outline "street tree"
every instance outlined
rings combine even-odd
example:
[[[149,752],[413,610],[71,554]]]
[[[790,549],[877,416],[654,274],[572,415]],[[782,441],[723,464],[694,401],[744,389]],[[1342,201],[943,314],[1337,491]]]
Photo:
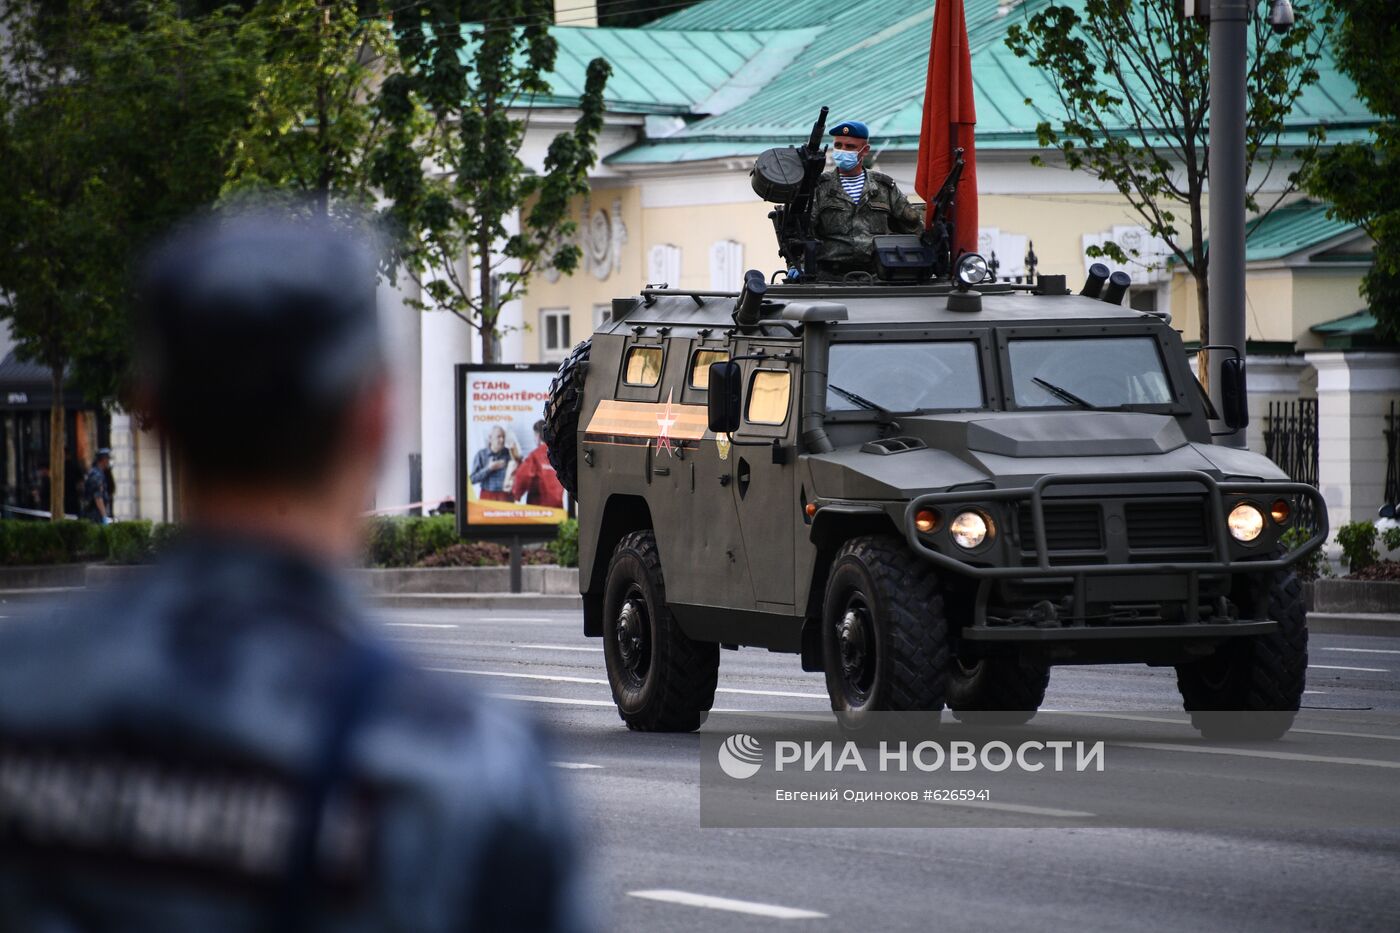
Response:
[[[41,363],[50,373],[54,400],[50,413],[51,514],[57,519],[63,515],[65,446],[63,391],[66,382],[99,403],[115,399],[129,367],[133,266],[151,240],[193,209],[213,202],[223,179],[227,139],[246,111],[250,70],[233,21],[219,13],[195,22],[181,17],[170,0],[155,0],[121,19],[103,18],[104,5],[96,0],[49,4],[36,1],[4,4],[0,16],[0,223],[0,320],[6,321],[22,358]]]
[[[532,172],[519,157],[533,98],[550,93],[548,78],[557,56],[557,41],[549,30],[553,6],[548,0],[427,0],[395,9],[393,23],[400,69],[384,78],[377,100],[378,112],[390,129],[374,157],[372,177],[390,203],[381,216],[392,247],[391,264],[419,285],[419,308],[448,310],[481,334],[484,362],[499,356],[500,308],[524,293],[532,273],[548,265],[568,275],[576,268],[582,251],[572,241],[571,200],[587,190],[587,173],[596,160],[596,142],[603,123],[603,91],[611,69],[602,58],[589,62],[575,126],[551,139],[541,173]]]
[[[1375,260],[1363,283],[1362,292],[1377,320],[1377,335],[1400,342],[1400,190],[1392,181],[1400,176],[1400,11],[1391,0],[1332,0],[1337,16],[1335,45],[1339,67],[1355,81],[1360,96],[1379,120],[1371,140],[1337,146],[1320,157],[1309,181],[1310,190],[1331,202],[1331,215],[1359,225],[1376,241]]]
[[[383,0],[261,0],[242,19],[240,28],[246,41],[259,48],[256,85],[247,123],[234,133],[223,200],[225,204],[282,202],[288,210],[309,210],[323,216],[359,216],[375,204],[369,177],[371,156],[383,138],[385,126],[372,102],[379,77],[394,67],[393,38]]]
[[[1205,22],[1180,15],[1179,4],[1152,0],[1077,0],[1071,3],[1051,3],[1008,29],[1006,46],[1044,74],[1058,107],[1042,107],[1037,132],[1040,146],[1057,149],[1069,169],[1084,170],[1113,186],[1142,220],[1148,233],[1163,240],[1171,254],[1195,279],[1200,316],[1200,342],[1208,344],[1209,296],[1204,201],[1209,185],[1209,28]],[[1248,51],[1246,149],[1248,187],[1244,207],[1258,222],[1295,190],[1324,137],[1320,129],[1312,131],[1306,144],[1287,152],[1282,140],[1293,105],[1317,80],[1326,29],[1321,3],[1296,2],[1296,25],[1282,37],[1270,33],[1267,0],[1256,0]],[[1287,156],[1294,165],[1276,191],[1261,204],[1261,191],[1270,182],[1277,164]],[[1112,241],[1088,251],[1126,265],[1137,258]]]

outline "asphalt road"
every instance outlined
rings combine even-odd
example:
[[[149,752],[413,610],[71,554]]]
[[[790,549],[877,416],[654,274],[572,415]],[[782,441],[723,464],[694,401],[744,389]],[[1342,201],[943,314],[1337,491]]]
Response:
[[[1336,825],[1302,829],[1281,816],[1278,826],[1246,828],[1220,802],[1208,803],[1195,829],[1002,828],[844,829],[700,828],[698,736],[631,734],[618,719],[607,687],[600,641],[583,637],[577,612],[382,611],[388,636],[441,676],[470,678],[487,694],[510,697],[555,732],[561,774],[580,814],[598,905],[608,929],[674,931],[786,928],[820,930],[1398,930],[1400,918],[1400,732],[1370,741],[1369,752],[1302,744],[1356,742],[1325,730],[1240,752],[1197,754],[1188,741],[1163,749],[1123,751],[1142,776],[1182,794],[1205,782],[1226,783],[1225,765],[1247,759],[1263,769],[1246,784],[1280,796],[1331,789],[1354,810]],[[1307,706],[1371,711],[1339,714],[1361,717],[1400,713],[1400,638],[1313,635]],[[722,653],[717,709],[810,711],[827,709],[822,675],[802,672],[796,657],[749,649]],[[1139,666],[1054,668],[1045,709],[1131,712],[1180,709],[1173,672]],[[1101,719],[1110,742],[1123,724]],[[1355,807],[1376,818],[1357,820]]]

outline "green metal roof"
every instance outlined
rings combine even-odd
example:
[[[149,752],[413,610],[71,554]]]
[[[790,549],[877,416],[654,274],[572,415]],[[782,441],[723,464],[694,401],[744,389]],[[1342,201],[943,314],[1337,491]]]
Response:
[[[1277,208],[1261,221],[1247,228],[1246,261],[1263,261],[1281,259],[1319,246],[1342,235],[1361,232],[1357,226],[1349,222],[1328,218],[1328,204],[1304,199]]]
[[[1310,328],[1311,332],[1324,338],[1324,347],[1330,349],[1350,349],[1391,348],[1395,346],[1394,342],[1381,339],[1376,334],[1377,321],[1373,313],[1367,310],[1361,310],[1337,319],[1316,325]]]
[[[557,27],[551,30],[559,45],[556,66],[549,79],[553,95],[534,99],[535,106],[574,106],[583,92],[587,66],[592,59],[602,56],[613,68],[604,93],[608,108],[618,112],[690,114],[720,113],[752,94],[792,60],[821,30],[812,29],[766,30],[691,30]]]
[[[667,72],[664,81],[631,72],[608,96],[623,111],[628,100],[662,94],[670,108],[705,96],[699,91],[660,94],[672,71],[696,69],[691,53],[670,51],[685,36],[743,36],[750,43],[775,43],[797,31],[802,38],[771,49],[742,46],[748,62],[765,62],[771,73],[728,97],[725,110],[690,109],[697,119],[672,136],[644,141],[607,159],[613,165],[677,162],[733,155],[747,155],[805,136],[820,105],[830,105],[833,119],[859,118],[870,125],[876,149],[909,150],[917,149],[933,10],[933,0],[849,0],[839,5],[783,0],[707,0],[636,30],[556,29],[562,44],[578,62],[570,87],[580,87],[589,33],[612,33],[608,40],[626,44],[628,65],[636,59],[639,73],[650,60]],[[1056,96],[1040,72],[1011,53],[1004,42],[1007,27],[1048,4],[1052,0],[1026,0],[1006,14],[1000,14],[1001,0],[965,0],[978,118],[977,143],[984,149],[1039,149],[1034,127],[1043,119],[1055,120]],[[1284,146],[1304,143],[1310,128],[1326,123],[1330,142],[1364,139],[1376,120],[1358,100],[1353,85],[1328,57],[1320,64],[1321,80],[1299,100],[1282,140]],[[784,30],[758,29],[782,22]],[[609,50],[594,51],[612,60]]]

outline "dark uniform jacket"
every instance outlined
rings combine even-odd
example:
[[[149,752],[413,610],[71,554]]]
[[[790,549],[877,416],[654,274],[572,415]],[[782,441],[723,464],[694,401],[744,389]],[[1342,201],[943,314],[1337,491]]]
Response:
[[[873,237],[877,235],[921,233],[924,227],[921,210],[914,208],[889,176],[879,172],[867,170],[865,186],[859,201],[854,203],[846,194],[834,169],[822,175],[815,191],[813,214],[815,235],[821,242],[818,252],[819,269],[823,274],[840,275],[850,271],[874,272]]]
[[[0,931],[357,931],[574,930],[586,926],[571,834],[540,735],[512,712],[397,658],[368,634],[359,614],[330,574],[306,561],[246,543],[192,539],[145,577],[91,597],[91,603],[0,626]]]
[[[91,521],[100,521],[102,516],[97,507],[97,501],[101,500],[107,510],[107,514],[111,516],[111,500],[106,473],[98,466],[94,465],[88,472],[83,482],[82,509],[82,517]]]

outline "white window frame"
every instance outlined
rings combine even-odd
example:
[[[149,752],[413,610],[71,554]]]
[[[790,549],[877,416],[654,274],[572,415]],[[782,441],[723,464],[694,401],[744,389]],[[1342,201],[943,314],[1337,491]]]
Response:
[[[539,320],[540,357],[542,361],[563,361],[572,347],[572,335],[571,310],[567,308],[540,309]],[[553,345],[550,340],[550,322],[555,322],[555,340]]]

